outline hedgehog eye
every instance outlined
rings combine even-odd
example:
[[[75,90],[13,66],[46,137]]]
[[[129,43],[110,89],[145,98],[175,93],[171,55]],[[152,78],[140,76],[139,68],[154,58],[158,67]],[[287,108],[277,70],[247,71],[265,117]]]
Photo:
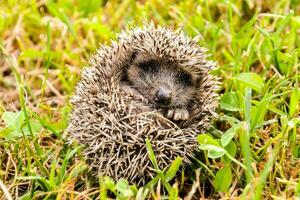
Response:
[[[178,74],[177,79],[178,77],[179,82],[186,86],[191,86],[193,85],[192,76],[191,74],[185,71],[180,71]]]
[[[143,61],[145,62],[138,63],[138,67],[144,72],[151,73],[157,73],[159,70],[159,64],[154,60],[149,60],[147,61]]]

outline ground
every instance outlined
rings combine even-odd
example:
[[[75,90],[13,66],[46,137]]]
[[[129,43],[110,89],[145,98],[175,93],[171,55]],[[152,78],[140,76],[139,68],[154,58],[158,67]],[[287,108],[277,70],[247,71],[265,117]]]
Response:
[[[104,199],[108,196],[116,197],[120,199],[167,198],[171,199],[196,197],[218,199],[242,198],[251,199],[293,199],[300,198],[300,188],[299,175],[300,171],[299,116],[300,104],[299,74],[300,66],[300,0],[254,0],[220,1],[216,0],[180,1],[135,1],[131,0],[117,1],[78,0],[36,1],[28,1],[9,0],[0,2],[0,184],[0,199],[13,199],[18,196],[22,199]],[[116,183],[108,178],[100,178],[101,186],[95,187],[87,172],[87,165],[82,158],[80,147],[69,146],[66,142],[64,133],[71,108],[68,102],[80,75],[81,68],[89,65],[89,58],[101,44],[109,44],[123,28],[140,26],[150,21],[157,25],[181,29],[191,37],[200,37],[199,45],[207,48],[211,60],[218,62],[218,69],[212,72],[221,79],[220,102],[217,118],[210,133],[204,133],[198,136],[199,147],[204,156],[193,169],[191,175],[185,175],[182,181],[164,179],[180,166],[180,160],[174,161],[173,170],[168,169],[158,177],[164,181],[153,180],[155,184],[142,187],[129,186],[124,179]],[[149,153],[151,161],[155,162],[155,156]]]

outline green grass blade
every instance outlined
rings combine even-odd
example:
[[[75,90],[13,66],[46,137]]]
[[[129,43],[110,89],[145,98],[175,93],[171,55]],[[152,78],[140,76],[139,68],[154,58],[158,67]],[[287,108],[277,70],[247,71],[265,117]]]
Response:
[[[181,166],[183,159],[180,157],[176,157],[176,159],[174,160],[169,168],[165,174],[166,180],[168,182],[173,179],[176,175],[176,174],[178,171],[180,166]]]

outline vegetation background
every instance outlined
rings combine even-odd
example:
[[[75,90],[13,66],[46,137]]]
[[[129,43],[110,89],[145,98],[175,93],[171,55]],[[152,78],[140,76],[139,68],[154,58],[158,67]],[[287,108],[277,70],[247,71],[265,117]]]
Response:
[[[125,1],[85,0],[5,0],[0,2],[0,191],[0,199],[84,199],[105,199],[110,196],[120,199],[167,198],[173,199],[182,198],[189,199],[196,198],[229,199],[234,197],[248,199],[293,199],[300,198],[300,145],[299,141],[300,133],[299,103],[300,97],[299,85],[300,53],[300,0],[189,0],[177,1],[171,0],[161,1],[153,0],[145,1],[123,0]],[[67,146],[63,133],[67,125],[68,114],[71,108],[68,101],[80,76],[80,69],[84,66],[88,66],[88,57],[98,48],[100,43],[108,44],[122,28],[140,26],[151,20],[157,25],[180,28],[188,35],[201,37],[199,44],[209,49],[212,59],[217,61],[219,67],[214,73],[222,78],[222,84],[219,117],[211,134],[205,133],[198,137],[199,147],[204,153],[204,159],[199,159],[192,176],[187,176],[182,173],[182,181],[172,179],[180,164],[177,160],[158,177],[163,181],[154,181],[144,187],[139,188],[122,180],[116,182],[108,178],[100,178],[101,185],[95,187],[91,178],[87,176],[87,166],[80,155],[80,148]],[[156,162],[148,147],[151,161]],[[156,169],[161,172],[165,169]]]

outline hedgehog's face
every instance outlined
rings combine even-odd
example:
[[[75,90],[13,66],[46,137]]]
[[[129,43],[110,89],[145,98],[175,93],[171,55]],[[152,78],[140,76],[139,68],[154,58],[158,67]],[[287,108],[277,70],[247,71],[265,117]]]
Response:
[[[165,116],[176,121],[181,120],[186,120],[189,118],[193,100],[195,98],[198,86],[197,87],[196,79],[191,74],[177,66],[173,64],[167,64],[166,62],[151,58],[146,59],[137,59],[131,63],[127,70],[127,78],[130,86],[140,93],[153,107],[157,109],[162,110]]]

